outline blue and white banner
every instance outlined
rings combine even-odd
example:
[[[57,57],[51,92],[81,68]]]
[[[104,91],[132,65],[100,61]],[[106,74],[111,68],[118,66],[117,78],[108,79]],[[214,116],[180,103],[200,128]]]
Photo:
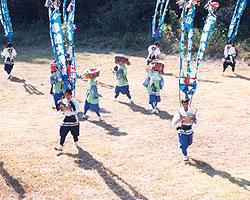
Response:
[[[7,2],[6,0],[1,0],[0,16],[0,20],[3,26],[4,30],[5,36],[8,37],[10,42],[11,42],[13,35],[13,31],[12,24],[10,18],[8,9]]]
[[[68,0],[64,0],[63,5],[63,23],[66,23],[67,21],[66,9],[67,3],[66,5],[67,1]]]
[[[53,13],[51,8],[49,8],[50,27],[50,31],[51,41],[54,52],[55,57],[57,62],[58,69],[62,76],[64,88],[67,89],[69,88],[69,78],[68,78],[66,62],[65,51],[64,41],[63,34],[61,26],[61,21],[59,9],[58,7],[53,11]]]
[[[164,23],[165,17],[166,17],[167,9],[169,2],[169,0],[157,0],[155,11],[152,22],[152,37],[153,37],[158,41],[160,36],[161,36]],[[158,15],[159,15],[158,20],[158,25],[156,24]],[[159,4],[160,6],[160,11],[159,8]],[[159,9],[159,13],[158,11]]]
[[[186,17],[186,5],[184,1],[183,5],[182,18],[181,28],[180,51],[180,62],[179,83],[179,87],[181,91],[185,94],[185,98],[189,100],[190,100],[190,96],[194,95],[195,92],[197,87],[197,75],[198,67],[204,56],[206,51],[208,39],[212,29],[214,26],[216,22],[216,17],[213,13],[213,9],[208,9],[210,10],[205,23],[201,37],[200,41],[200,45],[198,51],[196,65],[196,69],[193,73],[190,67],[191,59],[191,54],[193,39],[193,19],[195,15],[195,8],[191,1],[190,1],[189,5],[191,6]],[[185,76],[182,66],[183,59],[184,43],[185,32],[186,28],[188,32],[188,46],[187,63],[188,61],[187,68],[187,73]]]
[[[201,37],[200,43],[197,56],[196,67],[195,76],[197,73],[199,65],[203,58],[205,54],[207,46],[208,38],[216,22],[216,16],[211,12],[209,12],[209,13],[206,20]]]
[[[188,73],[191,72],[190,66],[191,58],[192,49],[193,39],[193,22],[195,14],[195,8],[193,4],[192,4],[190,9],[189,10],[186,18],[185,19],[185,29],[187,29],[188,37],[188,46],[187,61],[188,65],[187,63],[187,71]]]
[[[67,10],[69,12],[68,17],[67,27],[66,34],[68,38],[70,44],[71,50],[72,48],[71,63],[71,73],[70,77],[72,85],[72,89],[74,89],[77,78],[77,74],[75,68],[75,58],[74,35],[74,27],[75,9],[75,0],[71,0],[71,2]]]
[[[235,39],[236,36],[239,28],[240,20],[242,16],[243,12],[245,9],[247,5],[247,0],[238,0],[236,6],[233,17],[232,18],[231,23],[229,27],[228,38],[231,40]]]

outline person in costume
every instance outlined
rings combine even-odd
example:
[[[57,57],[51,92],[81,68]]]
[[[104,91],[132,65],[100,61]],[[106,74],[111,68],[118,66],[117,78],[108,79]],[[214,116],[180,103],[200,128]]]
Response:
[[[160,47],[160,42],[156,41],[154,44],[149,46],[148,49],[147,65],[148,65],[152,62],[158,62],[158,59],[161,54]]]
[[[232,67],[232,72],[235,73],[235,67],[236,63],[235,59],[237,54],[237,52],[234,46],[234,44],[230,39],[224,49],[224,58],[222,59],[223,65],[223,71],[222,76],[223,76],[226,69],[229,65]]]
[[[12,78],[11,77],[11,73],[14,65],[14,58],[16,58],[17,54],[15,49],[14,48],[11,43],[8,43],[6,49],[5,47],[1,53],[1,57],[5,59],[4,64],[5,62],[5,66],[4,69],[7,73],[8,75],[8,79]]]
[[[87,96],[85,102],[84,108],[84,112],[82,116],[82,118],[86,119],[86,114],[89,109],[95,112],[96,112],[97,116],[99,117],[100,121],[103,121],[103,119],[101,115],[100,116],[99,98],[100,97],[102,97],[102,95],[98,93],[96,81],[95,79],[99,76],[100,72],[100,70],[96,68],[92,68],[87,70],[84,72],[84,77],[88,79],[88,85]]]
[[[60,145],[59,147],[55,147],[55,150],[61,151],[63,150],[63,146],[67,135],[70,131],[73,136],[74,140],[74,142],[73,146],[75,147],[78,147],[77,141],[78,143],[79,129],[79,123],[78,119],[77,114],[79,111],[79,104],[77,100],[73,98],[72,97],[72,91],[69,89],[67,89],[64,94],[65,98],[64,98],[57,104],[56,109],[61,112],[65,115],[65,117],[60,127]]]
[[[63,84],[61,75],[58,69],[56,61],[54,61],[51,65],[51,74],[52,72],[50,79],[50,80],[52,87],[52,92],[54,100],[55,106],[57,105],[59,100],[63,97],[64,94],[63,93],[64,87],[63,89]]]
[[[130,65],[128,58],[119,56],[116,56],[115,59],[115,63],[119,66],[117,66],[118,68],[116,72],[115,71],[117,81],[118,81],[116,86],[115,89],[115,94],[114,101],[116,100],[120,93],[125,94],[129,99],[130,103],[132,103],[133,102],[130,94],[128,81],[127,77],[127,73],[126,64],[129,65]]]
[[[160,74],[154,63],[152,63],[147,67],[146,71],[147,69],[148,74],[143,84],[147,89],[149,96],[149,104],[151,104],[153,109],[151,113],[153,113],[152,114],[156,112],[157,111],[155,110],[160,108],[156,105],[161,101],[160,94],[160,90],[163,88],[164,84],[164,80],[162,76]]]
[[[190,108],[189,107],[189,101],[186,99],[185,99],[181,101],[182,107],[178,110],[174,116],[173,120],[172,121],[172,125],[177,128],[176,129],[178,133],[178,135],[181,151],[182,149],[182,153],[184,156],[184,161],[189,161],[189,158],[187,152],[188,147],[192,144],[193,140],[193,133],[194,133],[192,128],[196,125],[197,121],[196,111],[194,109]]]

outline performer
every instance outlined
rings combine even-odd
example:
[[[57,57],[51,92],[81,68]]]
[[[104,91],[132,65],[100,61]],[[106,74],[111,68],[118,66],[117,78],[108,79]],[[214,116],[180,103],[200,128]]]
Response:
[[[143,84],[147,89],[148,90],[149,98],[149,104],[151,104],[153,109],[151,113],[155,113],[157,108],[159,111],[159,107],[156,105],[161,101],[160,94],[160,90],[163,88],[164,84],[164,80],[162,76],[161,76],[154,63],[151,63],[147,68],[147,72],[149,72]]]
[[[230,39],[227,43],[227,44],[224,49],[224,58],[222,59],[223,65],[223,71],[222,76],[223,76],[226,69],[229,65],[232,67],[232,72],[235,73],[235,66],[236,64],[235,59],[237,54],[236,50],[234,46],[234,44]]]
[[[178,135],[180,146],[181,149],[184,156],[184,161],[189,161],[189,156],[188,158],[187,151],[188,147],[192,144],[193,140],[193,133],[192,127],[194,127],[197,122],[196,113],[196,111],[190,108],[189,107],[189,103],[187,99],[185,99],[181,101],[183,107],[178,110],[175,115],[172,121],[172,125],[175,126],[177,131],[178,131]],[[178,123],[178,127],[177,125]]]
[[[62,151],[63,149],[63,145],[65,141],[66,137],[70,130],[73,136],[74,140],[74,144],[73,145],[74,147],[78,147],[77,141],[78,143],[79,129],[79,123],[78,119],[77,114],[79,111],[79,104],[77,100],[73,98],[72,97],[72,91],[68,89],[67,89],[64,94],[65,98],[61,100],[61,102],[57,104],[56,108],[57,110],[62,112],[65,116],[65,117],[62,124],[61,125],[60,130],[60,134],[61,138],[60,141],[60,145],[59,147],[55,147],[55,150]]]
[[[51,70],[52,76],[51,74],[50,80],[52,87],[52,92],[54,100],[55,106],[57,105],[59,100],[63,97],[63,89],[64,91],[63,85],[62,78],[60,73],[58,69],[56,61],[54,61],[51,65]]]
[[[93,69],[89,69],[84,72],[84,77],[88,79],[88,86],[87,97],[85,101],[84,110],[84,114],[83,112],[82,118],[86,119],[86,114],[89,109],[95,112],[96,112],[97,116],[99,117],[100,121],[103,121],[103,119],[101,115],[100,116],[99,98],[100,97],[102,97],[102,95],[98,93],[97,89],[97,85],[95,79],[99,76],[100,72],[100,70],[96,68],[91,68]]]
[[[116,78],[118,81],[117,86],[115,88],[115,94],[114,101],[116,100],[120,93],[125,94],[129,99],[130,103],[132,103],[133,102],[130,94],[128,81],[127,77],[127,73],[126,64],[129,65],[130,65],[128,58],[119,56],[116,56],[115,58],[115,62],[118,66],[118,68],[115,74],[116,74]]]
[[[158,62],[158,59],[161,54],[160,47],[160,42],[156,41],[154,44],[154,45],[149,46],[148,50],[147,65],[148,65],[152,62]]]
[[[14,58],[16,58],[17,54],[15,49],[14,48],[10,42],[9,44],[8,42],[7,47],[6,49],[5,47],[1,53],[1,57],[6,59],[5,60],[4,62],[5,64],[4,70],[7,72],[8,76],[8,79],[11,79],[12,75],[11,77],[11,72],[13,68],[14,64]]]

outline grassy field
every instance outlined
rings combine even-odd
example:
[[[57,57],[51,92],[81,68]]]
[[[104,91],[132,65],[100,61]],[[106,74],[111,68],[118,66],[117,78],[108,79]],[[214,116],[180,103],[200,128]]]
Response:
[[[19,55],[13,71],[13,78],[10,82],[2,68],[0,74],[0,199],[55,199],[108,200],[115,199],[170,200],[218,200],[222,199],[243,200],[250,199],[250,141],[249,98],[250,69],[246,63],[238,61],[235,76],[229,68],[222,78],[221,73],[221,60],[209,60],[202,62],[199,71],[199,85],[192,104],[193,108],[198,109],[199,122],[195,129],[194,142],[188,151],[192,159],[190,164],[184,164],[178,144],[176,131],[171,125],[171,120],[178,107],[178,56],[163,56],[162,62],[166,64],[165,86],[161,93],[162,101],[159,105],[161,112],[151,115],[146,89],[141,85],[146,76],[145,67],[146,59],[144,53],[122,52],[113,52],[90,49],[77,49],[77,66],[80,75],[87,67],[98,66],[102,69],[99,79],[99,92],[103,95],[100,104],[105,121],[99,122],[95,113],[88,112],[88,120],[81,120],[80,125],[79,149],[72,148],[72,135],[68,135],[63,153],[56,152],[53,148],[59,144],[59,125],[63,116],[57,116],[52,109],[53,103],[52,97],[49,93],[50,89],[49,79],[50,75],[49,64],[53,60],[52,53],[40,48],[23,49],[17,48]],[[134,105],[129,104],[126,96],[119,96],[119,102],[112,102],[116,80],[110,69],[113,65],[113,55],[121,53],[129,57],[132,65],[128,67],[128,76]],[[86,81],[78,79],[75,97],[79,100],[82,112],[87,86]]]

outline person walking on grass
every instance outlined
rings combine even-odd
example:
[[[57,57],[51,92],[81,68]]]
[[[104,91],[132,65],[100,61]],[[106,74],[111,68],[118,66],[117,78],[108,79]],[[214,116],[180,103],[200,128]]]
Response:
[[[160,42],[156,41],[154,44],[149,46],[148,49],[147,65],[148,65],[152,62],[158,62],[158,59],[161,54],[160,47]]]
[[[223,76],[225,71],[229,65],[232,67],[232,71],[235,75],[235,71],[236,61],[235,61],[237,54],[237,52],[234,46],[234,44],[230,39],[227,43],[227,44],[224,49],[224,58],[222,59],[223,65],[223,69],[222,76]]]
[[[51,74],[52,72],[50,79],[51,84],[52,88],[51,87],[51,92],[53,95],[53,100],[54,98],[55,107],[58,103],[58,102],[63,96],[64,95],[63,92],[64,89],[61,75],[58,69],[56,61],[54,61],[51,65]]]
[[[17,54],[15,49],[11,43],[8,43],[6,49],[5,47],[1,53],[1,57],[5,59],[4,64],[5,64],[4,69],[7,73],[8,75],[8,79],[11,79],[12,75],[11,74],[14,64],[14,58],[16,58]]]
[[[130,94],[128,81],[127,76],[127,70],[126,65],[130,65],[128,58],[120,56],[116,56],[115,58],[115,62],[118,66],[118,68],[115,74],[116,74],[116,78],[118,82],[115,88],[115,95],[114,100],[115,102],[120,93],[124,94],[125,95],[129,98],[129,102],[132,103],[133,103],[132,99]]]
[[[72,97],[72,91],[69,89],[67,89],[64,93],[65,98],[61,100],[61,102],[57,104],[56,109],[61,112],[65,115],[65,117],[60,127],[60,145],[59,147],[55,147],[55,150],[59,151],[63,151],[63,147],[66,137],[69,132],[73,135],[74,143],[73,142],[73,147],[77,148],[78,146],[77,141],[78,143],[79,129],[79,123],[78,119],[77,114],[79,111],[79,104],[77,100],[73,98]]]
[[[103,121],[103,119],[101,115],[100,116],[99,98],[100,97],[102,97],[102,95],[98,93],[96,81],[95,79],[99,76],[100,72],[100,70],[96,68],[92,68],[87,70],[84,72],[84,77],[88,79],[88,85],[87,96],[85,102],[84,108],[84,112],[82,116],[83,119],[87,119],[86,114],[89,109],[95,112],[96,112],[97,116],[99,117],[100,121]]]
[[[151,113],[153,113],[152,114],[156,112],[156,110],[159,110],[159,108],[157,105],[161,100],[160,94],[160,90],[163,88],[164,84],[164,80],[155,66],[154,63],[152,63],[147,67],[146,72],[147,70],[148,74],[143,84],[143,86],[145,86],[147,88],[149,96],[149,104],[151,104],[153,109]]]
[[[193,140],[193,133],[194,133],[192,128],[196,125],[197,121],[196,111],[191,108],[189,108],[189,101],[186,99],[185,99],[181,101],[182,107],[176,113],[172,121],[172,125],[177,128],[176,129],[178,133],[178,136],[180,147],[184,156],[184,161],[189,161],[189,158],[187,152],[188,147],[192,144]]]

